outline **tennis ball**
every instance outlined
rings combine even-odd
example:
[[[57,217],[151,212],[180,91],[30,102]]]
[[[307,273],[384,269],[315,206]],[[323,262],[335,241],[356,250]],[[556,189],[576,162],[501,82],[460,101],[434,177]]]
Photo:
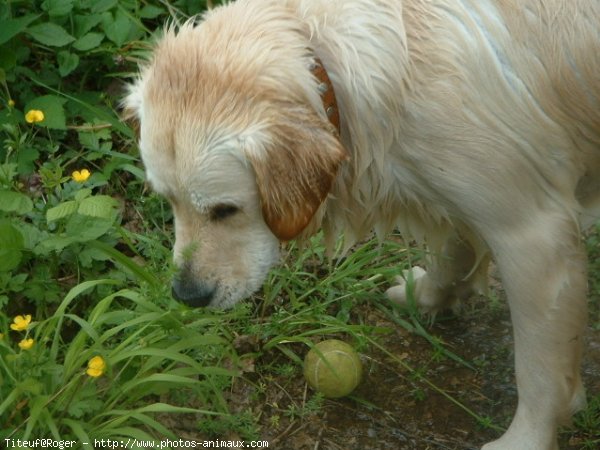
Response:
[[[357,387],[361,380],[362,372],[362,364],[356,351],[348,344],[339,340],[325,340],[317,344],[307,353],[304,363],[304,376],[310,386],[327,397],[336,398],[348,395]]]

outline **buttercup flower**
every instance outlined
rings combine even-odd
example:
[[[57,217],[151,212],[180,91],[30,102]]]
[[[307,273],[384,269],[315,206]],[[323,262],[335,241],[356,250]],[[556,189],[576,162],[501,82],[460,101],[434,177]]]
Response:
[[[29,123],[35,123],[40,122],[44,120],[44,114],[41,110],[37,110],[33,109],[27,112],[25,116],[25,120]]]
[[[84,182],[91,176],[91,172],[87,169],[83,169],[80,171],[75,170],[77,171],[72,172],[72,176],[73,180],[79,183],[83,183]]]
[[[18,343],[18,346],[23,350],[29,350],[34,344],[34,339],[30,338],[28,339],[24,339]]]
[[[104,360],[101,356],[95,356],[88,361],[88,367],[86,371],[87,375],[94,377],[98,377],[103,374],[106,367],[106,364]]]
[[[29,325],[31,321],[31,315],[19,315],[14,318],[13,322],[10,326],[11,329],[17,331],[22,331],[26,330]]]

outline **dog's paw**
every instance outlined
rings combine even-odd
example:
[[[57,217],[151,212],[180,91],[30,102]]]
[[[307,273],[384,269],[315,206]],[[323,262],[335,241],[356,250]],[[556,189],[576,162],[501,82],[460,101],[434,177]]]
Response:
[[[404,270],[402,277],[397,277],[396,280],[398,284],[390,288],[386,292],[386,296],[392,301],[399,304],[404,305],[408,304],[407,290],[408,286],[407,287],[408,282],[412,282],[414,288],[416,281],[426,275],[426,271],[422,268],[418,266],[415,266],[408,270]]]
[[[554,421],[539,421],[538,417],[520,414],[518,410],[516,415],[508,430],[498,439],[484,445],[481,450],[559,450]]]
[[[557,442],[541,444],[538,442],[526,442],[526,440],[521,439],[517,442],[507,442],[507,439],[500,439],[484,445],[480,450],[559,450]]]

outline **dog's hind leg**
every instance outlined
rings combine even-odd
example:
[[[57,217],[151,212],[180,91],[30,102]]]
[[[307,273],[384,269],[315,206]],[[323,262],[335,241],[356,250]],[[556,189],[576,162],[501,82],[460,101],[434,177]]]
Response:
[[[557,425],[570,421],[571,414],[585,406],[585,397],[580,376],[580,365],[587,312],[586,295],[586,258],[576,223],[568,213],[535,212],[528,211],[528,224],[490,231],[486,237],[497,263],[507,293],[512,319],[515,344],[515,365],[518,394],[518,406],[510,427],[500,439],[484,446],[483,450],[558,450]]]
[[[469,298],[473,293],[485,292],[487,285],[487,274],[489,258],[486,254],[477,254],[471,244],[456,233],[452,233],[438,252],[432,252],[428,257],[427,267],[426,271],[419,267],[414,267],[403,275],[405,279],[398,279],[399,284],[388,289],[386,293],[390,300],[402,304],[407,304],[409,296],[406,280],[413,278],[414,296],[418,307],[424,312],[434,314],[438,311],[455,307],[458,301]]]

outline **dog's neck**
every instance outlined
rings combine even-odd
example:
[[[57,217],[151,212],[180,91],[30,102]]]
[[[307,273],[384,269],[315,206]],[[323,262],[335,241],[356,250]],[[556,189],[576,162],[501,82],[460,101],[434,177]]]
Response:
[[[339,137],[340,133],[340,117],[335,93],[333,85],[324,66],[319,58],[315,57],[314,62],[310,68],[313,75],[319,82],[319,90],[325,111],[329,120],[337,131]]]

